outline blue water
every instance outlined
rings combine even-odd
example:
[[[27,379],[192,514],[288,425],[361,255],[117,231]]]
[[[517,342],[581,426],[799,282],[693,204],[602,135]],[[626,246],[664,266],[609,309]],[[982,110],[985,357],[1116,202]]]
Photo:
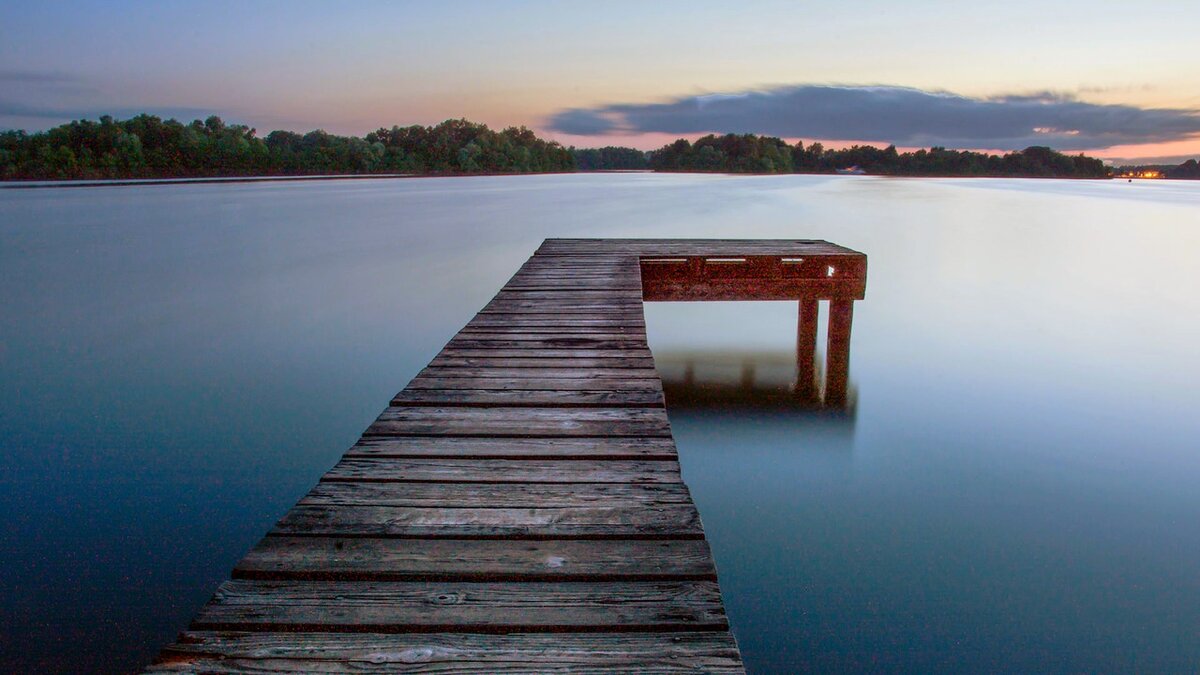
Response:
[[[0,519],[4,522],[0,662],[5,671],[121,672],[146,662],[181,629],[246,550],[330,467],[386,403],[488,299],[546,236],[823,237],[870,255],[867,298],[856,306],[851,371],[856,404],[841,415],[747,407],[669,410],[685,471],[711,540],[731,620],[749,667],[754,672],[1194,672],[1200,665],[1200,386],[1200,265],[1200,183],[635,175],[626,174],[0,190]],[[665,366],[678,355],[787,364],[794,349],[795,307],[788,303],[649,304],[650,344]]]

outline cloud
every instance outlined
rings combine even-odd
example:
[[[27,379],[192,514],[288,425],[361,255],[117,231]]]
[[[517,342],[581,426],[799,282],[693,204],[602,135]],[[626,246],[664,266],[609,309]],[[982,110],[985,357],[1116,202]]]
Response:
[[[1181,164],[1191,159],[1200,160],[1200,153],[1196,153],[1189,155],[1161,155],[1134,157],[1123,157],[1105,158],[1106,163],[1118,166],[1127,165],[1176,165]]]
[[[547,127],[558,132],[580,135],[626,134],[655,132],[672,134],[753,133],[793,138],[853,140],[909,146],[941,146],[966,149],[1020,149],[1033,145],[1046,145],[1065,150],[1099,149],[1113,146],[1173,141],[1200,133],[1200,110],[1140,108],[1128,105],[1106,105],[1083,102],[1070,95],[1055,92],[976,98],[949,93],[894,86],[809,85],[685,97],[662,103],[612,105],[564,110],[551,116]]]
[[[120,120],[144,113],[166,118],[174,118],[187,122],[196,119],[203,119],[213,114],[224,115],[211,108],[172,106],[107,105],[99,101],[114,98],[97,84],[77,76],[56,71],[41,70],[0,69],[0,129],[34,126],[33,131],[80,119],[97,119],[103,115],[110,115]]]
[[[19,70],[0,70],[0,84],[25,84],[44,85],[77,84],[78,78],[55,71]]]
[[[214,114],[222,116],[220,112],[210,108],[166,106],[121,106],[105,107],[101,105],[91,106],[61,106],[29,104],[18,101],[0,99],[0,118],[40,119],[52,124],[65,123],[73,120],[90,119],[95,120],[104,115],[110,115],[117,119],[125,119],[143,113],[159,116],[165,119],[172,118],[187,122],[197,119],[203,119]]]

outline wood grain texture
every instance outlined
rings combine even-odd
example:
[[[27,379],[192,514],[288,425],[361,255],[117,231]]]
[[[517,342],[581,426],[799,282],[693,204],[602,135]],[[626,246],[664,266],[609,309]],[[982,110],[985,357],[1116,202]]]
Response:
[[[553,436],[670,436],[670,427],[664,410],[651,408],[578,409],[564,408],[512,408],[412,407],[391,406],[385,410],[367,430],[364,435],[419,435],[536,437]]]
[[[474,437],[372,437],[362,439],[346,452],[346,457],[442,457],[520,459],[535,458],[565,460],[593,458],[674,460],[678,457],[673,439],[666,437],[642,437],[548,438],[523,439]]]
[[[649,380],[655,382],[659,381],[658,372],[653,368],[626,368],[578,367],[564,368],[534,367],[515,368],[501,367],[481,367],[477,366],[464,368],[437,366],[428,366],[417,375],[421,378],[522,378],[533,379],[537,378],[554,379],[611,379],[615,381],[632,380]]]
[[[566,330],[587,331],[617,330],[623,332],[635,330],[645,333],[645,324],[641,320],[620,315],[606,316],[589,315],[572,321],[572,315],[561,315],[542,313],[529,315],[492,313],[479,315],[462,330],[471,331],[520,328],[524,329],[535,328],[558,332]]]
[[[703,538],[703,529],[694,504],[651,506],[637,504],[555,508],[521,506],[517,507],[483,508],[360,506],[348,505],[320,506],[301,503],[289,511],[270,534],[303,536],[308,535],[355,537],[458,538],[598,539]]]
[[[298,502],[298,506],[313,505],[396,506],[464,508],[526,508],[532,506],[544,508],[573,508],[615,506],[643,506],[654,508],[661,506],[691,504],[691,498],[687,488],[681,481],[646,484],[562,483],[471,484],[467,483],[335,481],[322,480]]]
[[[491,540],[306,537],[273,536],[264,538],[234,569],[233,578],[272,580],[440,580],[499,581],[558,580],[566,581],[639,580],[715,580],[717,575],[705,540]]]
[[[460,334],[451,340],[447,346],[452,349],[469,351],[493,349],[498,350],[526,350],[545,354],[551,351],[568,349],[616,351],[630,354],[650,352],[644,340],[620,339],[605,339],[581,336],[515,340],[501,337],[488,337],[476,335],[465,335]]]
[[[449,368],[564,368],[568,369],[581,368],[608,368],[655,369],[653,359],[646,357],[561,357],[534,356],[518,357],[475,357],[440,355],[430,362],[430,367]]]
[[[401,673],[483,675],[516,673],[635,674],[711,673],[744,673],[736,643],[728,632],[549,634],[376,634],[187,631],[147,673],[275,674],[308,673]]]
[[[583,369],[572,377],[564,372],[551,372],[547,375],[532,369],[520,372],[481,372],[477,370],[452,372],[439,369],[433,372],[423,371],[409,383],[407,389],[544,389],[553,392],[568,392],[572,390],[586,390],[592,392],[661,392],[662,384],[657,377],[643,377],[602,374],[594,369]]]
[[[624,390],[620,391],[581,389],[504,389],[444,388],[440,389],[407,389],[397,394],[392,401],[392,405],[442,407],[451,405],[477,407],[586,407],[601,408],[624,407],[665,407],[665,398],[662,391],[650,390]],[[488,381],[485,386],[502,386]]]
[[[638,288],[634,291],[628,291],[622,288],[603,288],[595,290],[584,288],[554,288],[538,289],[538,291],[525,291],[504,287],[494,296],[498,300],[509,298],[525,298],[529,299],[542,298],[597,298],[631,300],[642,300],[642,289]],[[641,313],[640,309],[635,313]]]
[[[437,358],[532,359],[653,359],[648,348],[637,348],[623,347],[615,349],[599,349],[571,347],[561,347],[533,349],[460,348],[447,345],[440,351]]]
[[[673,461],[598,460],[594,459],[566,461],[524,459],[520,460],[432,458],[412,459],[345,457],[325,475],[322,481],[385,482],[525,483],[613,483],[618,484],[681,483],[679,464]]]
[[[727,630],[728,624],[715,581],[534,582],[512,583],[469,582],[271,581],[233,579],[222,584],[191,625],[194,630],[275,630],[402,633],[421,632],[465,632],[650,631]]]
[[[285,535],[372,536],[400,537],[651,538],[696,538],[702,536],[700,520],[686,486],[681,483],[624,484],[584,483],[458,483],[321,481],[280,520],[271,533]]]

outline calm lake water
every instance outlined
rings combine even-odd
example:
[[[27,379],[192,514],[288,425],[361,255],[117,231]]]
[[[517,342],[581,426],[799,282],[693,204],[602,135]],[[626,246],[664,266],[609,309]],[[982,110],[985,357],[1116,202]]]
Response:
[[[670,409],[684,471],[706,524],[735,632],[752,672],[1196,672],[1200,658],[1200,183],[707,176],[620,174],[247,184],[0,190],[0,515],[4,533],[0,583],[0,670],[123,671],[145,663],[184,626],[245,551],[335,462],[385,404],[495,292],[546,236],[825,238],[869,254],[868,298],[856,305],[851,368],[856,405],[836,415],[742,404]],[[792,303],[648,304],[651,344],[667,375],[690,360],[699,379],[735,381],[746,362],[762,380],[789,377],[797,309]]]

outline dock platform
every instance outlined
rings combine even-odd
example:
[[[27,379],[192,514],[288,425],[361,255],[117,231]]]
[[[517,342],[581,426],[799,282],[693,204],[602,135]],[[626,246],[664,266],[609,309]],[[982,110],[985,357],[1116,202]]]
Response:
[[[845,393],[853,302],[865,293],[866,255],[822,241],[733,240],[548,239],[496,295],[393,400],[357,442],[239,563],[185,632],[145,671],[154,673],[343,672],[686,672],[739,673],[745,671],[725,613],[714,564],[696,507],[682,478],[660,380],[647,342],[643,301],[798,300],[798,394],[836,402]],[[825,391],[814,378],[817,301],[830,301]]]

